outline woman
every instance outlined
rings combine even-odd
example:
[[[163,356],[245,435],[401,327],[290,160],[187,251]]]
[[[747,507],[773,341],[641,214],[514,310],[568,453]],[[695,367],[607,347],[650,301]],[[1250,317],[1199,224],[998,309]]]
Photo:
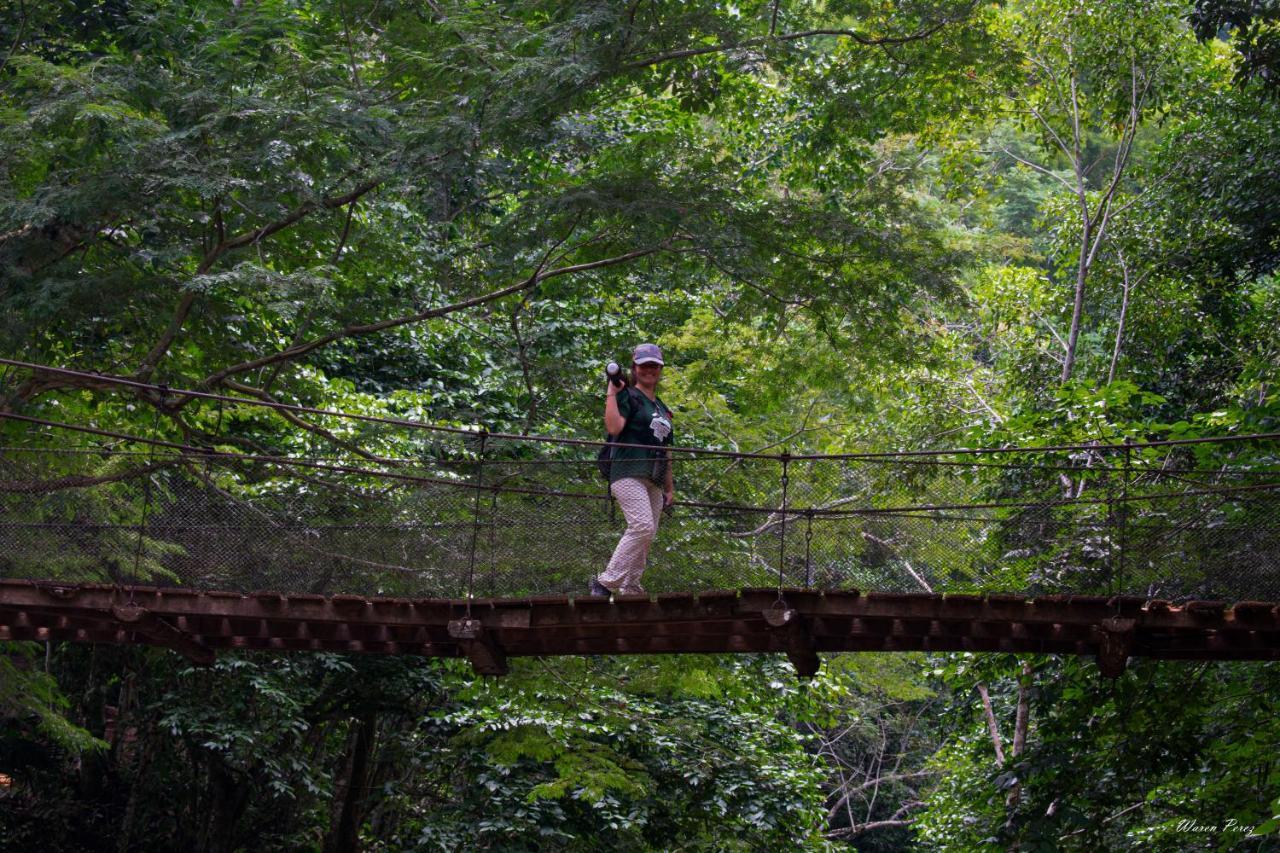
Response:
[[[614,447],[610,469],[610,491],[621,507],[627,527],[604,573],[591,581],[592,595],[641,594],[640,579],[646,567],[649,549],[657,530],[662,510],[674,502],[674,488],[669,451],[661,449],[672,444],[672,412],[657,396],[657,387],[661,379],[664,362],[658,345],[647,343],[635,347],[632,357],[632,386],[608,384],[604,414],[606,430],[621,445],[646,445],[642,447]]]

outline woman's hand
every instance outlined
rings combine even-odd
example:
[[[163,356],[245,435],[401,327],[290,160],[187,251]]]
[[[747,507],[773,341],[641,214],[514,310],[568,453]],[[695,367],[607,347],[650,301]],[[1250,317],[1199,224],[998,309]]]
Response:
[[[674,503],[674,485],[666,485],[663,490],[664,508],[671,507]]]

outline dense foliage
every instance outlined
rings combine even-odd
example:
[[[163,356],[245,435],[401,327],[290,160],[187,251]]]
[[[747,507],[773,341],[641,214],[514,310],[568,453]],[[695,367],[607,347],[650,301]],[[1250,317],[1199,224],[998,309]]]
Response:
[[[1047,444],[1276,431],[1280,410],[1280,110],[1275,3],[1065,0],[837,2],[614,0],[390,3],[367,0],[20,0],[0,8],[0,355],[254,397],[519,432],[596,437],[600,364],[642,338],[662,343],[673,366],[663,386],[686,444],[837,452],[978,443]],[[1113,683],[1077,659],[898,655],[835,656],[806,684],[771,657],[522,661],[500,682],[431,659],[229,654],[205,670],[158,650],[10,643],[0,647],[0,847],[24,849],[810,849],[1270,849],[1280,811],[1280,686],[1275,665],[1138,663]],[[126,393],[86,380],[9,370],[0,377],[0,409],[218,446],[276,453],[388,451],[389,435],[356,436],[320,419]],[[1264,450],[1235,464],[1277,464]],[[1206,445],[1197,463],[1223,464]]]

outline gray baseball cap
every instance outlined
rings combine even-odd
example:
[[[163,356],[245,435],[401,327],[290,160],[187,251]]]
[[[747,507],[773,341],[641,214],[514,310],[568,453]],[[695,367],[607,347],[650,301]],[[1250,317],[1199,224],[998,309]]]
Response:
[[[632,359],[634,363],[638,364],[655,363],[659,365],[664,365],[661,349],[656,344],[648,343],[644,343],[639,345],[633,350]]]

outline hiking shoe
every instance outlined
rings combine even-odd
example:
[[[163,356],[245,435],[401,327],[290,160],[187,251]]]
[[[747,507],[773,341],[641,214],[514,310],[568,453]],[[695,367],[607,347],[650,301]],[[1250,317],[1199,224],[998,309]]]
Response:
[[[590,581],[589,590],[589,595],[597,597],[608,597],[612,594],[609,589],[599,582],[598,578],[594,578]]]

